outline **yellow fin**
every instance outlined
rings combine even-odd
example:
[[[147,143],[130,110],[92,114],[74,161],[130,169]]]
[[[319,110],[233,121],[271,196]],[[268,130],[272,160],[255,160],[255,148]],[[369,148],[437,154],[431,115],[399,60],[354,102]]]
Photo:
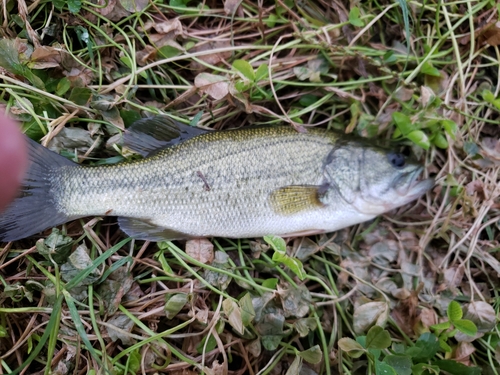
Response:
[[[324,206],[324,204],[320,201],[320,197],[325,193],[325,186],[307,185],[292,185],[280,188],[272,192],[269,197],[271,205],[276,213],[284,215],[290,215]]]

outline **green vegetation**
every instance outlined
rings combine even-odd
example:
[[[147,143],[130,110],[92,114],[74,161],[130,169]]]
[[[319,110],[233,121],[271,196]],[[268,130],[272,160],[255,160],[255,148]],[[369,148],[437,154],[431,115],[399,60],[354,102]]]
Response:
[[[309,126],[327,127],[378,140],[397,141],[409,146],[436,179],[436,187],[416,203],[373,221],[331,234],[286,239],[271,237],[247,240],[216,239],[154,244],[125,238],[113,219],[89,219],[70,223],[38,240],[30,239],[0,246],[0,373],[89,374],[198,373],[299,374],[471,374],[500,372],[499,295],[500,255],[500,127],[500,48],[500,8],[493,0],[444,2],[434,1],[256,1],[124,0],[94,1],[64,0],[27,2],[22,0],[2,2],[0,52],[0,107],[20,122],[25,134],[73,160],[87,164],[109,164],[137,157],[121,146],[120,135],[135,119],[164,112],[183,122],[216,130],[240,126],[286,123],[302,132]]]

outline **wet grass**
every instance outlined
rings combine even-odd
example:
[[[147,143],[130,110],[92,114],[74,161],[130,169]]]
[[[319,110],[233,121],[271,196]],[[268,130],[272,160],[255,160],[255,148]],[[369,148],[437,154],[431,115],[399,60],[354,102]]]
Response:
[[[193,1],[109,2],[107,7],[74,0],[25,3],[6,2],[1,12],[0,105],[21,123],[26,134],[48,146],[55,139],[77,141],[71,148],[57,151],[81,163],[111,163],[131,156],[120,147],[119,136],[135,119],[164,112],[183,122],[218,130],[241,126],[285,123],[298,128],[320,125],[379,140],[394,138],[410,146],[436,181],[436,186],[422,199],[370,222],[331,234],[280,241],[215,239],[208,241],[153,244],[124,238],[113,219],[77,221],[64,226],[60,235],[45,233],[39,242],[31,238],[0,247],[0,373],[119,374],[174,373],[241,374],[314,373],[423,373],[422,368],[453,373],[499,373],[498,301],[500,193],[498,182],[500,153],[498,120],[499,114],[499,12],[494,1],[420,2],[365,1],[354,7],[349,2],[237,1],[197,3]],[[425,355],[416,350],[422,346],[436,348]],[[461,317],[451,301],[457,302],[465,314]],[[369,329],[376,324],[386,330]],[[80,132],[64,133],[76,127]]]

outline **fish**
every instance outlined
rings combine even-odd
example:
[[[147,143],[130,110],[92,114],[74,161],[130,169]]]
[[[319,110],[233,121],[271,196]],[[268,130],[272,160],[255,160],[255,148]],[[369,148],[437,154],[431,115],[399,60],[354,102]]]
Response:
[[[141,240],[160,241],[208,237],[251,238],[273,235],[286,237],[331,232],[367,221],[419,198],[434,185],[433,178],[420,179],[424,167],[413,158],[392,148],[378,146],[371,140],[347,136],[339,132],[312,127],[301,133],[289,126],[253,126],[230,130],[210,131],[182,124],[164,115],[139,120],[128,128],[124,136],[124,146],[142,155],[142,159],[104,166],[79,165],[27,138],[30,163],[20,194],[0,216],[0,242],[19,240],[76,219],[87,217],[115,216],[122,231],[129,236]]]

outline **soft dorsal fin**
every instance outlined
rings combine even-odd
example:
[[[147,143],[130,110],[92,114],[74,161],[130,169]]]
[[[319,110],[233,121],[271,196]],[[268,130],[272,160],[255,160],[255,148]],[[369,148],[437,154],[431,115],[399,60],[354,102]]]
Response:
[[[206,133],[208,131],[180,123],[167,116],[157,116],[150,118],[146,118],[136,121],[125,131],[124,138],[124,146],[140,154],[145,157],[157,152],[162,149],[182,142],[193,137]]]
[[[328,187],[327,185],[290,185],[274,190],[269,197],[271,205],[276,213],[284,215],[290,215],[317,208],[324,207],[324,205],[321,201],[321,198],[325,193]]]
[[[155,242],[171,240],[188,239],[192,237],[192,236],[168,228],[160,227],[146,220],[126,217],[118,217],[118,222],[121,230],[131,237],[142,240],[147,240]]]

